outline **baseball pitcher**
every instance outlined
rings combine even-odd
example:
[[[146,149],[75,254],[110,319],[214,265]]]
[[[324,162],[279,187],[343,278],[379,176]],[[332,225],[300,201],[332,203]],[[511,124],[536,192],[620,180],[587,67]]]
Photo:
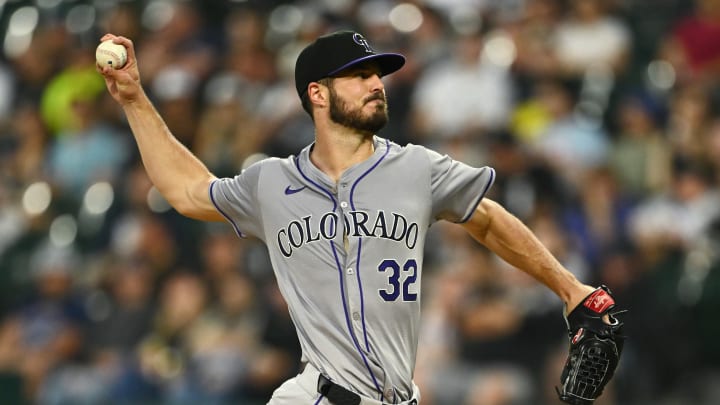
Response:
[[[111,95],[122,106],[137,142],[146,169],[155,186],[180,214],[204,221],[227,221],[239,235],[253,235],[266,243],[279,287],[287,303],[302,347],[303,372],[279,386],[268,403],[275,405],[320,404],[419,404],[420,394],[413,380],[419,325],[424,242],[429,225],[440,220],[455,222],[507,262],[535,277],[558,295],[571,310],[567,316],[572,352],[561,379],[560,398],[569,403],[590,404],[600,393],[614,371],[621,350],[620,323],[613,317],[614,301],[609,289],[585,286],[558,263],[521,222],[496,203],[484,197],[496,176],[490,167],[475,168],[418,145],[402,146],[375,135],[389,120],[382,77],[401,68],[406,60],[401,54],[376,52],[360,33],[343,31],[320,37],[301,52],[295,66],[295,84],[301,103],[315,124],[316,140],[295,156],[262,160],[232,178],[218,179],[173,136],[143,91],[132,41],[109,34],[102,37],[127,47],[128,61],[121,69],[99,67]]]

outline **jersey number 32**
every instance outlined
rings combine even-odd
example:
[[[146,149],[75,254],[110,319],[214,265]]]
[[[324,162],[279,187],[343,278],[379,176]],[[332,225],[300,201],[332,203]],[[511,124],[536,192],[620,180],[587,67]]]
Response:
[[[403,301],[417,301],[417,292],[410,292],[411,286],[417,281],[417,264],[415,259],[408,259],[402,267],[396,260],[390,259],[386,259],[379,264],[378,271],[383,272],[389,272],[388,277],[388,288],[379,290],[380,296],[386,301],[395,301],[402,296]]]

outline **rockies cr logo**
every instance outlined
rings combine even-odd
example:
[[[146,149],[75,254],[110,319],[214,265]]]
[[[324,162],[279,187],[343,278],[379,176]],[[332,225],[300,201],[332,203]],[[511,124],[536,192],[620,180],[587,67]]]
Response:
[[[366,52],[371,53],[375,52],[373,50],[367,41],[361,34],[357,33],[356,32],[353,36],[353,38],[354,42],[364,47]]]

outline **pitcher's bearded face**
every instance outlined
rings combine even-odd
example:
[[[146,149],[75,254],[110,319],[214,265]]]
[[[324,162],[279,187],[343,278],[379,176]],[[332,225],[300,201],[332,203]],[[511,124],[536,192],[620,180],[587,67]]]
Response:
[[[329,111],[331,120],[336,123],[363,132],[375,134],[387,124],[389,118],[387,107],[387,101],[384,92],[376,92],[364,98],[359,106],[355,106],[349,101],[345,99],[337,93],[335,88],[332,84],[329,86],[330,102],[330,107]]]

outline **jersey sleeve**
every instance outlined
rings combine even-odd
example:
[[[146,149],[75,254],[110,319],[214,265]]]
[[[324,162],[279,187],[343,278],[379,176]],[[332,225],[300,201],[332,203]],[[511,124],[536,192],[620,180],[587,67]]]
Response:
[[[258,162],[245,169],[238,175],[232,178],[223,178],[217,179],[211,183],[209,190],[211,200],[217,210],[233,227],[239,236],[244,237],[251,235],[258,237],[261,226],[260,204],[258,202],[257,189],[262,166],[262,162]]]
[[[495,180],[495,170],[488,166],[476,168],[455,160],[446,155],[442,155],[434,151],[427,149],[430,162],[432,205],[433,218],[446,220],[458,223],[463,223],[470,219],[475,209]]]

